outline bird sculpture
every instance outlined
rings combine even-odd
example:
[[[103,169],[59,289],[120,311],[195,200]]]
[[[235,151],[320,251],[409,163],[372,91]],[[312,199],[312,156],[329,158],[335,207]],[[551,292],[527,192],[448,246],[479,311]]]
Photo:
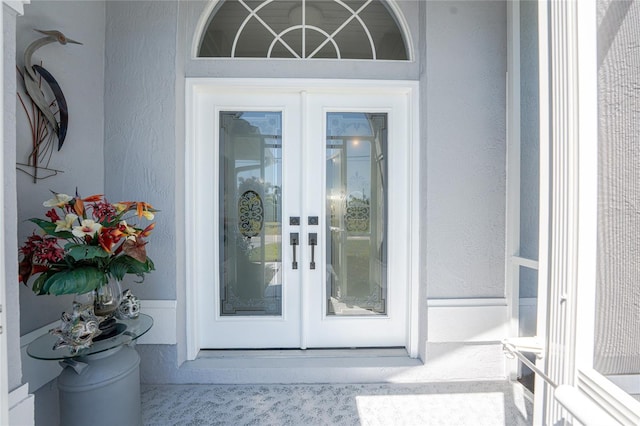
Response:
[[[65,45],[69,43],[82,45],[82,43],[66,37],[62,32],[54,30],[49,30],[45,31],[36,29],[36,31],[47,36],[38,39],[31,43],[26,49],[24,55],[24,62],[25,72],[24,79],[26,92],[38,109],[44,116],[58,138],[58,150],[60,150],[66,137],[68,122],[68,112],[66,100],[59,85],[51,73],[39,65],[32,65],[32,56],[36,50],[48,44],[56,42]],[[46,100],[44,93],[41,88],[40,78],[44,80],[51,90],[55,98],[59,113],[60,123],[56,119],[54,113],[51,109],[51,103]]]

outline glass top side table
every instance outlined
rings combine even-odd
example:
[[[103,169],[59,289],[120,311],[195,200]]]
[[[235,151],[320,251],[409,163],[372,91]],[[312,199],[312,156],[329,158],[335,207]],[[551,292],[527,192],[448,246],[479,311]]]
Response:
[[[153,324],[153,318],[144,314],[139,314],[138,318],[134,319],[117,320],[118,326],[124,328],[121,332],[114,336],[102,340],[94,341],[91,347],[79,351],[73,355],[70,347],[64,347],[57,349],[53,349],[59,337],[51,334],[46,334],[33,341],[27,348],[28,355],[35,359],[48,360],[64,360],[75,358],[85,357],[107,351],[121,346],[130,344],[150,330]]]
[[[58,339],[57,335],[46,334],[33,341],[27,348],[28,355],[39,360],[57,361],[63,369],[57,378],[60,419],[58,423],[66,426],[107,425],[142,425],[139,370],[140,358],[133,344],[153,326],[153,320],[149,315],[141,314],[135,319],[117,320],[116,325],[117,335],[100,340],[94,341],[91,347],[74,352],[68,347],[53,349]],[[95,403],[101,401],[108,401],[108,403]]]

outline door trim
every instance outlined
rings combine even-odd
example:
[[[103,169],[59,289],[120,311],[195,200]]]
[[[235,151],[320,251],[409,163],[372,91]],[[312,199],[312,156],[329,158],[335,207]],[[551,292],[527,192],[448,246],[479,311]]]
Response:
[[[410,235],[419,235],[420,179],[419,98],[419,85],[417,81],[345,80],[295,79],[240,79],[186,78],[185,104],[185,210],[192,213],[184,218],[184,232],[186,292],[186,333],[187,361],[196,359],[200,350],[199,319],[198,313],[200,296],[197,282],[209,273],[204,269],[203,261],[198,259],[199,247],[191,242],[197,241],[197,235],[202,232],[202,226],[210,220],[204,212],[202,196],[208,185],[198,179],[198,167],[201,167],[200,159],[205,158],[207,154],[198,144],[199,130],[196,126],[197,120],[198,104],[202,95],[210,94],[221,88],[229,88],[281,92],[292,91],[314,93],[342,93],[346,90],[362,90],[371,89],[380,92],[389,91],[404,93],[407,97],[410,127],[409,134],[409,165],[410,187],[407,192],[410,196],[408,213],[410,230]],[[419,328],[427,326],[419,323],[419,260],[420,238],[411,238],[407,247],[410,258],[410,270],[406,272],[409,280],[407,296],[407,328],[405,341],[409,356],[415,359],[418,355],[419,343]]]

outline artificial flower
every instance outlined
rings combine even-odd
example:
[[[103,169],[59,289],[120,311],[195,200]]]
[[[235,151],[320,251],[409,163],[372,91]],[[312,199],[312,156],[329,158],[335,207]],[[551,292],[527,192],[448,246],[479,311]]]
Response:
[[[87,236],[92,237],[98,232],[99,232],[102,227],[102,225],[90,219],[83,219],[80,226],[75,226],[72,231],[73,235],[77,237],[82,238]]]
[[[83,198],[78,195],[72,197],[65,194],[56,193],[53,198],[42,204],[52,208],[44,214],[49,220],[34,218],[29,220],[44,230],[44,235],[32,234],[19,249],[22,256],[19,266],[19,280],[26,284],[31,277],[40,274],[33,282],[32,289],[36,294],[64,294],[83,293],[94,290],[107,282],[110,276],[120,280],[127,274],[133,274],[143,279],[145,274],[155,270],[153,262],[146,254],[146,242],[142,237],[148,237],[156,224],[152,223],[140,228],[127,221],[132,218],[146,219],[153,218],[156,211],[149,203],[133,201],[110,203],[101,195],[94,195]]]
[[[73,224],[78,218],[78,216],[72,213],[69,213],[65,215],[65,219],[63,220],[59,220],[55,221],[56,226],[55,231],[55,232],[66,231],[71,231],[72,229]]]
[[[58,214],[55,209],[51,209],[44,215],[47,217],[54,223],[62,219],[60,217]]]
[[[70,201],[74,198],[66,194],[56,193],[58,194],[54,194],[54,198],[47,200],[42,204],[46,207],[57,207],[61,208],[70,202]]]
[[[123,252],[140,262],[145,262],[147,258],[146,253],[146,249],[145,247],[147,243],[141,238],[131,237],[133,238],[127,238],[123,245]]]
[[[137,202],[137,216],[140,218],[144,216],[145,218],[149,220],[153,220],[154,219],[153,208],[150,204],[141,202]]]

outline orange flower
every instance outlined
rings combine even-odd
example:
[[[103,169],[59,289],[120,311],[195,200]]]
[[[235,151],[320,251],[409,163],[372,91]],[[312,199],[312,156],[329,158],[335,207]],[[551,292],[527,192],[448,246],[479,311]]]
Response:
[[[154,216],[152,212],[154,207],[147,203],[143,202],[137,202],[137,214],[138,218],[144,217],[149,220],[153,220]]]
[[[101,200],[103,196],[102,194],[96,194],[82,199],[82,201],[87,202],[96,202]]]
[[[152,223],[148,226],[139,234],[141,238],[142,237],[148,237],[153,229],[155,228],[155,223],[156,222]]]
[[[84,211],[84,204],[82,199],[76,197],[74,205],[74,210],[79,217],[83,217]]]
[[[121,238],[122,233],[116,228],[102,228],[100,233],[98,237],[98,241],[100,245],[107,253],[111,253],[114,245],[118,243]]]
[[[121,213],[130,210],[132,205],[136,204],[132,202],[121,202],[123,201],[113,204],[114,208],[115,208],[117,213]]]

